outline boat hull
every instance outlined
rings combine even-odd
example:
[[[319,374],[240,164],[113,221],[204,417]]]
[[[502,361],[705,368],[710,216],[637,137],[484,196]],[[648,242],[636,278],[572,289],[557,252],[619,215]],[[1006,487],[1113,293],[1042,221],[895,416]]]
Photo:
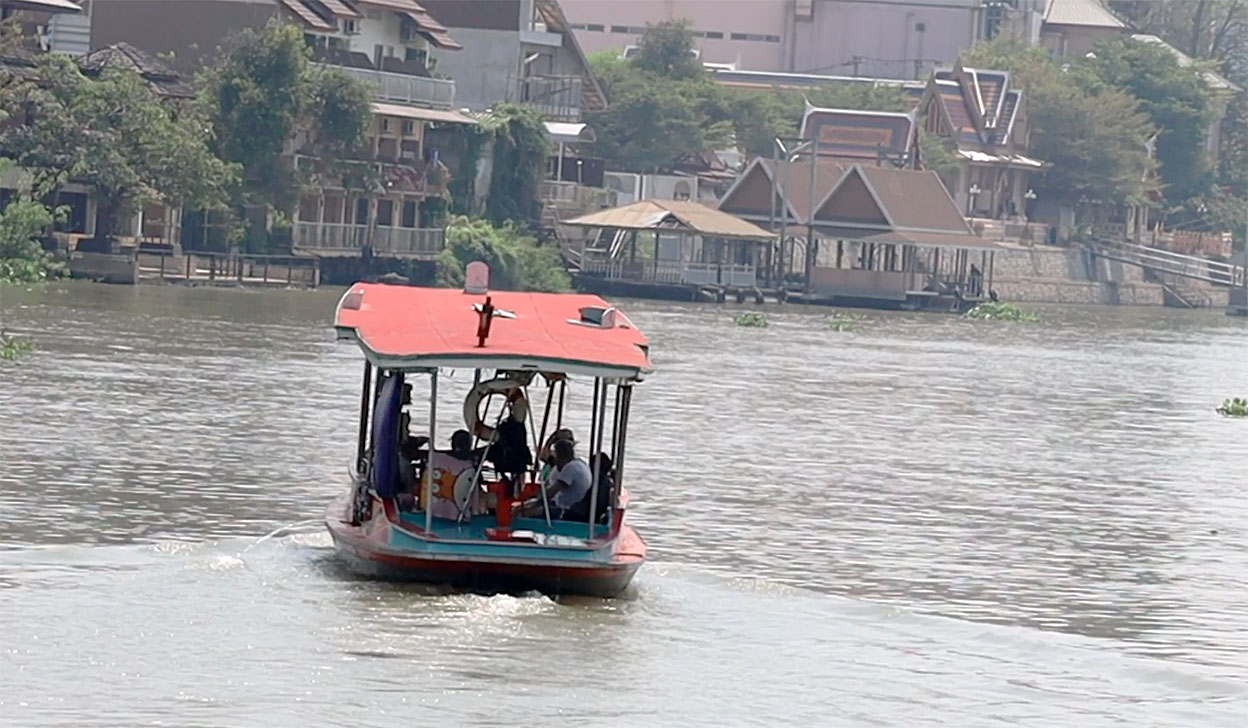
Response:
[[[506,545],[497,546],[498,554],[488,553],[489,543],[466,546],[464,554],[448,553],[445,548],[435,554],[406,532],[400,537],[391,533],[399,526],[379,507],[371,522],[353,526],[346,518],[344,498],[331,505],[326,523],[341,561],[353,573],[363,577],[388,581],[417,582],[482,593],[523,593],[535,591],[551,595],[578,595],[609,598],[617,596],[625,590],[644,561],[644,543],[631,527],[622,524],[617,535],[601,547],[602,558],[578,562],[563,558],[553,548],[551,558],[536,558],[529,548],[524,556],[508,555]],[[409,544],[401,548],[397,543]]]

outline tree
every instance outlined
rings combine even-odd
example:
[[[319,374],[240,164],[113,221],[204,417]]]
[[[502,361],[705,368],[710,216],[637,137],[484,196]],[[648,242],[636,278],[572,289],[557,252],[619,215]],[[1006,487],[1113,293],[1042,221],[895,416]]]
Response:
[[[753,155],[770,155],[776,136],[796,136],[807,102],[820,106],[883,111],[903,111],[909,108],[900,86],[874,86],[866,84],[835,84],[824,88],[759,90],[731,88],[712,82],[693,53],[693,37],[686,23],[667,22],[649,27],[641,39],[639,54],[628,61],[612,50],[591,55],[591,66],[611,101],[611,106],[589,118],[597,133],[596,151],[618,169],[643,172],[664,168],[683,155],[733,143]]]
[[[552,245],[542,245],[533,237],[525,234],[512,224],[495,226],[484,220],[473,220],[460,216],[447,227],[445,248],[440,252],[437,261],[437,280],[440,285],[458,287],[463,285],[465,266],[473,261],[483,261],[490,267],[490,288],[501,290],[527,290],[557,292],[570,290],[570,281],[557,248]]]
[[[40,281],[58,270],[51,257],[43,249],[40,238],[55,220],[53,212],[40,202],[26,195],[10,200],[0,212],[0,285],[7,283],[32,283]],[[11,160],[0,158],[0,174],[13,167]]]
[[[1106,86],[1129,93],[1136,98],[1140,109],[1161,133],[1157,143],[1157,156],[1166,199],[1174,204],[1205,193],[1212,182],[1205,152],[1208,125],[1213,119],[1210,89],[1197,69],[1179,65],[1174,54],[1159,45],[1131,40],[1119,40],[1098,44],[1093,55],[1078,61],[1077,76],[1091,93],[1098,94]]]
[[[649,26],[638,42],[638,52],[632,64],[640,70],[662,77],[674,79],[684,79],[695,78],[704,72],[694,46],[694,37],[690,21],[686,20],[668,20]]]
[[[551,143],[542,116],[532,106],[504,103],[494,108],[490,116],[482,125],[482,131],[493,137],[493,171],[486,206],[487,216],[499,225],[507,221],[527,221],[537,219],[540,208],[538,200],[540,184],[544,176],[551,149]]]
[[[316,175],[343,177],[354,168],[342,160],[352,157],[363,144],[371,119],[371,94],[366,85],[337,69],[322,68],[312,63],[311,52],[298,28],[273,20],[260,32],[248,29],[231,39],[219,60],[199,77],[203,102],[215,134],[217,152],[223,158],[241,165],[243,172],[242,194],[237,204],[265,204],[284,213],[292,213],[304,182]],[[301,134],[301,149],[313,163],[313,169],[298,173],[285,154],[287,143]]]
[[[1059,66],[1042,47],[1030,45],[1017,38],[1003,34],[989,42],[977,45],[962,56],[966,66],[1007,70],[1024,90],[1032,132],[1032,149],[1035,155],[1052,165],[1045,175],[1041,189],[1051,198],[1074,203],[1084,198],[1109,202],[1142,202],[1145,198],[1145,181],[1153,165],[1145,147],[1154,130],[1146,116],[1137,109],[1138,101],[1128,93],[1105,85],[1092,94],[1081,85],[1078,73]]]
[[[126,70],[105,69],[98,78],[86,78],[69,59],[51,54],[40,58],[30,78],[21,83],[9,84],[1,94],[4,108],[27,108],[26,123],[8,126],[0,135],[0,147],[12,151],[15,163],[34,174],[36,193],[52,194],[71,179],[90,186],[99,208],[96,237],[108,239],[121,221],[133,213],[141,201],[155,198],[173,206],[190,205],[211,209],[225,206],[228,190],[235,178],[235,170],[210,153],[210,130],[193,109],[177,109],[163,102],[139,74]]]

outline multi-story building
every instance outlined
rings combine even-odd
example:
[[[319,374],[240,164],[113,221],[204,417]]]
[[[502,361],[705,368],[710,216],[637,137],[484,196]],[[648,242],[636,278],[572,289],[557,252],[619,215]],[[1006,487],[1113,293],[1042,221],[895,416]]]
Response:
[[[501,101],[524,102],[535,106],[551,121],[578,122],[585,112],[605,108],[605,96],[589,68],[583,51],[557,0],[421,0],[426,9],[446,25],[464,47],[466,52],[445,59],[438,69],[456,80],[459,103],[466,108],[484,110]]]
[[[25,35],[33,40],[40,50],[81,55],[89,50],[89,3],[82,0],[3,0],[0,4],[0,18],[16,17],[22,25]]]
[[[921,79],[934,67],[949,63],[973,43],[1007,29],[1038,40],[1045,0],[628,0],[562,0],[583,47],[589,52],[610,48],[622,49],[636,43],[648,24],[666,20],[689,20],[704,62],[732,64],[743,70]]]
[[[357,162],[372,173],[345,177],[377,181],[352,189],[340,177],[322,178],[304,194],[293,221],[292,250],[327,257],[358,257],[364,252],[379,257],[432,260],[443,246],[444,232],[421,213],[424,200],[444,194],[449,174],[435,150],[425,146],[426,130],[432,124],[473,124],[475,120],[456,112],[456,82],[438,72],[442,52],[458,52],[461,48],[444,27],[415,0],[188,0],[157,2],[143,0],[92,0],[92,39],[95,44],[127,41],[151,53],[172,53],[173,63],[187,69],[205,65],[231,33],[246,27],[261,27],[274,18],[300,26],[318,62],[339,68],[374,87],[373,119],[366,149]],[[294,138],[287,149],[298,168],[315,167],[303,139]]]

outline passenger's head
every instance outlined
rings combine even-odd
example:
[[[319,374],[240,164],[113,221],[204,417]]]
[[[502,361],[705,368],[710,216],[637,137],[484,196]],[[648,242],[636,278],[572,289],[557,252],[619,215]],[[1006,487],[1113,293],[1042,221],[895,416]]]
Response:
[[[457,453],[462,453],[470,451],[472,447],[472,435],[466,430],[461,429],[455,431],[452,435],[450,440],[452,452]]]
[[[575,450],[573,442],[568,439],[562,439],[554,442],[552,448],[555,464],[561,467],[570,462],[575,458]]]
[[[567,428],[559,428],[551,436],[541,454],[541,458],[545,461],[549,462],[553,461],[553,444],[561,440],[574,441],[574,437],[572,431]]]

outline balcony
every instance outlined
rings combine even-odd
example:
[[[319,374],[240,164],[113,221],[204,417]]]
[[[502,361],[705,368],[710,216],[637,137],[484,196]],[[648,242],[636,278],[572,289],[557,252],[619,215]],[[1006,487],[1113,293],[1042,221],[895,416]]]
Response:
[[[555,75],[553,76],[531,76],[518,79],[514,100],[532,105],[548,119],[562,121],[577,121],[581,120],[582,100],[582,77],[571,75]]]
[[[380,257],[433,260],[445,245],[445,229],[438,228],[371,227],[367,225],[343,223],[305,222],[295,222],[293,234],[293,249],[302,253],[313,253],[326,257],[355,257],[361,255],[366,246],[371,246],[373,256]]]
[[[373,69],[342,66],[337,67],[349,75],[367,83],[374,88],[374,100],[378,102],[401,104],[412,106],[446,109],[454,108],[455,102],[455,82],[450,80],[395,73]]]

